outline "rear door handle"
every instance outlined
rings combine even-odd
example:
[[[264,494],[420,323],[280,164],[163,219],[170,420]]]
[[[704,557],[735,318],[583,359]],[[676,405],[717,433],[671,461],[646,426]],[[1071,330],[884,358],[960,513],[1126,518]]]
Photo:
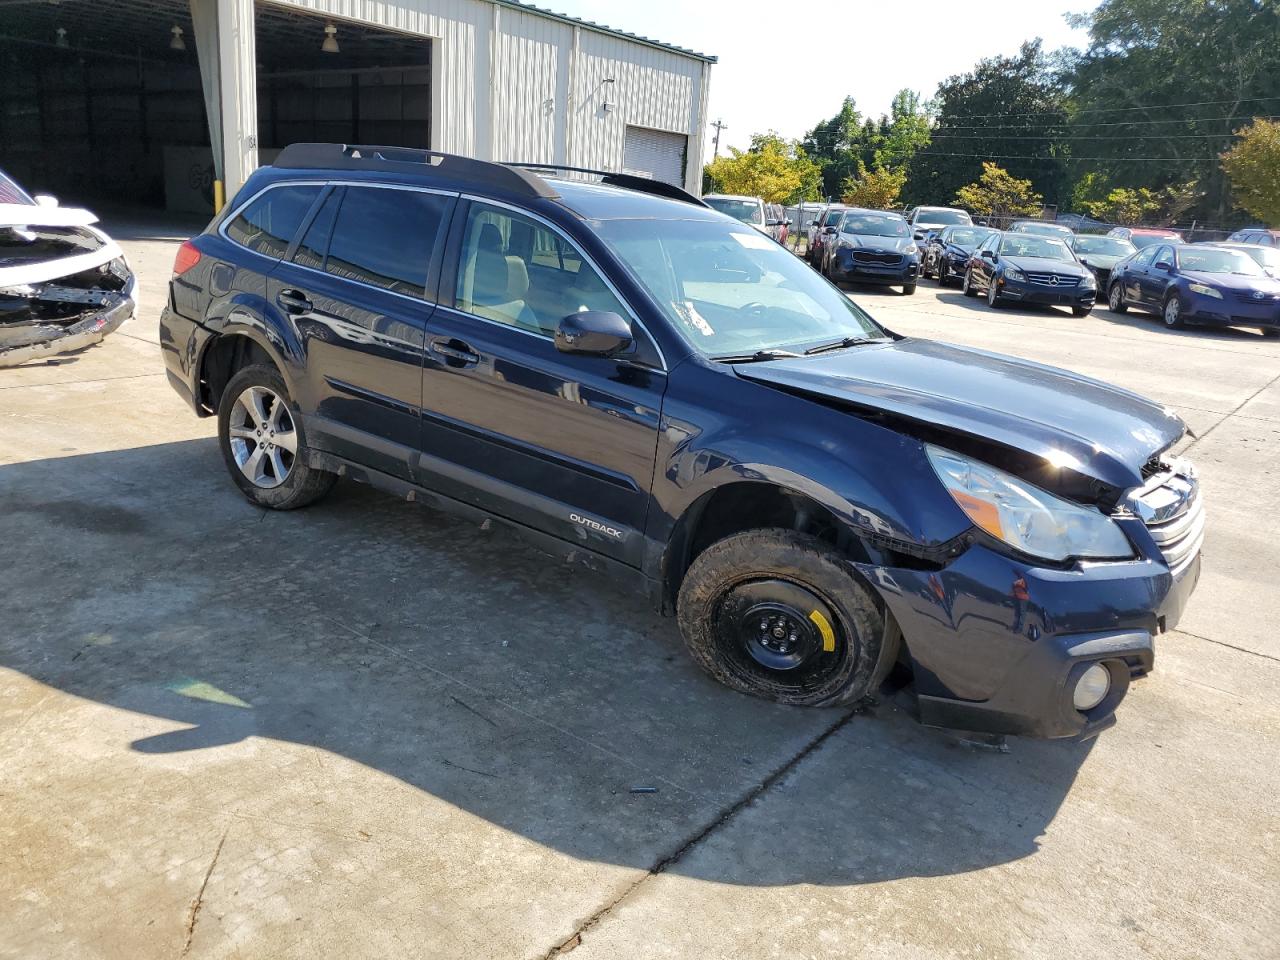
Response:
[[[287,312],[293,314],[305,313],[312,310],[312,303],[302,292],[291,289],[286,289],[279,292],[276,299],[279,306]]]
[[[470,366],[478,364],[481,358],[468,344],[454,338],[439,338],[432,341],[429,348],[431,353],[443,360],[450,366]]]

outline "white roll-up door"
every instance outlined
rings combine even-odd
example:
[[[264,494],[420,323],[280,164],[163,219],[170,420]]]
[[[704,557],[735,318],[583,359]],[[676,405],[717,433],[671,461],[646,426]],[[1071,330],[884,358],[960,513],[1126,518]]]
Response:
[[[679,186],[683,185],[688,138],[684,135],[628,125],[625,131],[624,154],[624,172],[649,177]]]

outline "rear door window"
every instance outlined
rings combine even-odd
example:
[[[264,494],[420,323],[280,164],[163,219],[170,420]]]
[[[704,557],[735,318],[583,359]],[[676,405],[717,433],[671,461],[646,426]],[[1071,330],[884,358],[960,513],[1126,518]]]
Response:
[[[338,208],[327,255],[323,268],[327,273],[420,299],[426,299],[426,283],[432,256],[437,244],[445,214],[453,200],[449,196],[405,189],[348,186]]]
[[[292,262],[317,270],[322,270],[338,208],[343,196],[344,188],[338,186],[330,193],[317,213],[297,247],[292,258]]]
[[[284,255],[322,189],[323,183],[287,185],[269,188],[248,204],[226,226],[226,235],[237,243],[262,255],[278,259]]]

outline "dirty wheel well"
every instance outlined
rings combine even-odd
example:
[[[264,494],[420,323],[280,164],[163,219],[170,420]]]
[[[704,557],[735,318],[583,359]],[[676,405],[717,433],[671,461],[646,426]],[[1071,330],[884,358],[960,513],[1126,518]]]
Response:
[[[869,559],[864,544],[826,508],[806,495],[771,484],[752,482],[728,484],[710,493],[690,509],[674,533],[667,553],[663,603],[665,609],[674,610],[681,583],[689,567],[701,552],[718,541],[735,533],[758,528],[782,528],[808,533],[836,547],[839,551],[859,560]]]
[[[240,335],[225,335],[217,338],[206,349],[202,360],[198,386],[198,399],[203,413],[210,416],[217,411],[224,388],[237,371],[249,365],[263,363],[275,366],[269,354],[259,345],[248,337]]]

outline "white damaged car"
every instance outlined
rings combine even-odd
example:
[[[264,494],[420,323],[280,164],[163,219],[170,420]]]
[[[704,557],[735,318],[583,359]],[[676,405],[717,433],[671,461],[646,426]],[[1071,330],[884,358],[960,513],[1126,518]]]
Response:
[[[0,368],[76,351],[99,341],[134,314],[136,280],[119,245],[94,225],[98,219],[87,210],[60,207],[51,196],[32,197],[0,170]]]

